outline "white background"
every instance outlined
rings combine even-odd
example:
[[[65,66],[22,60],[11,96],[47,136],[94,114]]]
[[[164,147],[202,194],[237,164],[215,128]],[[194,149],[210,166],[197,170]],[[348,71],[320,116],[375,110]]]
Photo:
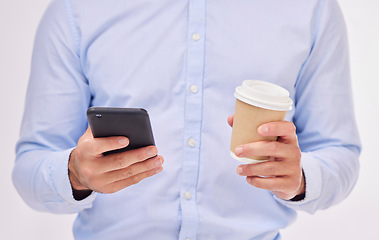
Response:
[[[282,231],[283,239],[298,239],[317,240],[321,239],[370,240],[379,239],[379,160],[377,152],[379,148],[379,50],[379,0],[340,0],[340,4],[345,16],[346,22],[348,27],[351,53],[351,61],[356,114],[363,145],[363,151],[361,157],[361,165],[360,178],[352,194],[344,202],[327,210],[317,212],[315,215],[300,213],[297,221],[287,229]],[[0,165],[0,239],[37,239],[42,240],[49,239],[62,240],[73,239],[71,228],[75,215],[55,215],[47,213],[39,213],[29,208],[21,199],[15,190],[11,181],[11,173],[15,156],[14,147],[17,140],[21,121],[29,72],[34,35],[39,21],[49,1],[45,0],[30,1],[22,0],[14,0],[8,1],[0,0],[0,79],[1,83],[0,92],[0,148],[1,152]]]

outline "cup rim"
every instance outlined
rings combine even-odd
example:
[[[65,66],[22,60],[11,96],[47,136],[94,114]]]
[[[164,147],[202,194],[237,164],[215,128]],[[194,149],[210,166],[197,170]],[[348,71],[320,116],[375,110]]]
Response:
[[[268,82],[259,80],[244,80],[241,86],[238,86],[235,90],[234,96],[241,101],[251,105],[266,109],[280,111],[288,111],[292,109],[293,100],[289,96],[289,92],[284,88],[280,86],[273,83]]]

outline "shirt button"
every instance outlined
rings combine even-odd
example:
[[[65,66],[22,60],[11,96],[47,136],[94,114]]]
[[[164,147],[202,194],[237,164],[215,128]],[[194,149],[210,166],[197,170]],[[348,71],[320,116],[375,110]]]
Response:
[[[187,240],[191,240],[188,238],[184,239]]]
[[[187,142],[188,146],[193,147],[195,147],[196,143],[195,139],[191,138],[189,138]]]
[[[194,33],[192,34],[192,38],[195,42],[196,41],[200,40],[200,34],[198,33]]]
[[[197,93],[198,91],[198,86],[196,85],[191,85],[190,87],[190,91],[193,93]]]
[[[191,192],[190,191],[186,191],[184,194],[185,199],[187,200],[191,200],[192,196]]]

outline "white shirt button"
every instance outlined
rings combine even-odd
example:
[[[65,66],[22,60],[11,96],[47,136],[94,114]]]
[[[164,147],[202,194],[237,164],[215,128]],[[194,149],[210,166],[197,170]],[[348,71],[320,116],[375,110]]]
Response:
[[[189,138],[187,142],[188,146],[193,147],[195,147],[196,143],[195,139],[191,138]]]
[[[188,238],[184,239],[187,240],[191,240]]]
[[[191,200],[192,196],[191,192],[190,191],[186,191],[184,194],[185,199],[187,200]]]
[[[198,91],[198,86],[196,85],[191,85],[190,87],[190,91],[193,93],[197,93]]]
[[[196,41],[200,40],[200,34],[198,33],[194,33],[192,34],[192,38],[195,42]]]

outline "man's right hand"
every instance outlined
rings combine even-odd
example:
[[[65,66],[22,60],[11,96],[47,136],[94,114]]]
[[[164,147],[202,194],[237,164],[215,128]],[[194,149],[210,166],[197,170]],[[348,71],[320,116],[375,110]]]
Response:
[[[158,152],[156,146],[150,146],[134,150],[104,156],[101,153],[125,147],[130,143],[127,137],[116,137],[94,138],[89,127],[79,140],[77,146],[72,152],[69,161],[69,178],[73,189],[78,190],[91,190],[103,193],[113,193],[137,183],[146,178],[155,175],[163,170],[162,165],[164,161],[162,156],[157,155]]]

